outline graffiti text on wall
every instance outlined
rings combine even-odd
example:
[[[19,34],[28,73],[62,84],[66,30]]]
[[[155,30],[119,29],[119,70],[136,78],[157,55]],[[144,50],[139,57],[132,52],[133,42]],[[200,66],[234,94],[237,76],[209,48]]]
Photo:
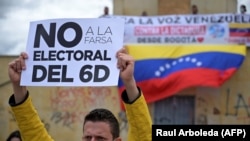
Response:
[[[233,103],[230,103],[230,99],[228,98],[232,97],[231,92],[230,94],[230,89],[227,90],[226,101],[226,110],[225,115],[228,116],[233,116],[237,117],[238,120],[245,120],[250,121],[250,98],[249,96],[247,101],[243,94],[239,93],[236,96],[235,94],[235,98],[232,98],[236,100],[234,105],[232,106]],[[229,109],[233,107],[234,108],[233,110]],[[241,114],[240,112],[241,110]]]

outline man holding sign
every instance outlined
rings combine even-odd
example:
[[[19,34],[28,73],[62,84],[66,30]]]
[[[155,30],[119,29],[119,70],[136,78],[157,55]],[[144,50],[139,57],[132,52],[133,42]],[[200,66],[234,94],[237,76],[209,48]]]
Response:
[[[134,61],[132,57],[128,55],[126,50],[123,48],[117,52],[117,56],[118,60],[117,65],[120,71],[120,78],[122,79],[125,86],[125,90],[122,94],[122,98],[125,104],[127,117],[128,118],[129,126],[128,141],[151,141],[151,127],[152,123],[148,109],[143,95],[141,91],[137,86],[133,75],[134,71]],[[9,63],[9,67],[8,71],[10,79],[12,83],[14,94],[10,97],[9,102],[13,111],[22,135],[23,140],[28,141],[49,141],[53,140],[47,132],[32,103],[26,86],[21,86],[20,84],[21,72],[27,68],[25,61],[29,56],[25,53],[21,53],[20,57]],[[101,141],[121,141],[121,138],[119,136],[119,124],[117,120],[113,114],[109,111],[104,109],[96,109],[89,113],[85,118],[83,126],[83,141]]]
[[[103,18],[98,20],[84,19],[72,19],[50,20],[40,21],[31,23],[26,52],[21,54],[17,59],[9,63],[9,70],[8,68],[9,77],[12,83],[14,94],[10,97],[9,102],[19,127],[23,140],[28,141],[49,141],[53,140],[46,130],[33,105],[26,86],[113,86],[118,85],[119,75],[124,84],[125,89],[121,95],[125,105],[127,118],[129,123],[128,141],[151,141],[151,127],[152,123],[147,105],[141,91],[137,86],[134,77],[134,60],[127,52],[125,48],[117,48],[123,45],[124,21],[117,19],[107,19]],[[83,127],[83,141],[121,141],[118,121],[112,113],[106,109],[95,109],[85,116]]]
[[[119,73],[114,61],[116,61],[115,54],[120,49],[119,47],[123,45],[124,25],[124,20],[120,18],[112,19],[100,18],[102,19],[58,19],[44,20],[31,22],[26,50],[27,54],[29,54],[29,59],[26,60],[26,63],[29,67],[22,73],[22,77],[27,79],[21,79],[21,85],[30,86],[105,86],[113,86],[117,85]]]

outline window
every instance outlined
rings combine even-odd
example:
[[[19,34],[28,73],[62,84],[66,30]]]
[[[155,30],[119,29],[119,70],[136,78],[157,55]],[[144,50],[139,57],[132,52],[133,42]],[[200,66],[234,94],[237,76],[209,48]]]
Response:
[[[155,124],[162,125],[160,124],[169,125],[188,124],[194,124],[195,98],[194,96],[174,96],[167,98],[157,102],[155,102],[154,107],[154,124]]]

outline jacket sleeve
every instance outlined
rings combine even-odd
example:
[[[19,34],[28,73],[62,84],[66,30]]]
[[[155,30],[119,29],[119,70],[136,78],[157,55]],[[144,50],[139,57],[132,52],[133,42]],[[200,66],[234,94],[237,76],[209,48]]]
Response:
[[[135,101],[129,103],[128,101],[128,97],[126,91],[123,91],[122,95],[122,99],[124,103],[125,106],[127,119],[129,124],[128,135],[128,141],[152,141],[152,120],[150,115],[149,110],[144,97],[139,88],[138,88],[140,93],[137,99],[133,100]]]
[[[14,95],[11,96],[9,100],[9,104],[10,104],[12,110],[18,125],[22,138],[25,141],[53,141],[53,140],[49,134],[48,135],[47,131],[38,114],[32,103],[31,97],[30,97],[28,93],[24,101],[18,104],[15,103]]]

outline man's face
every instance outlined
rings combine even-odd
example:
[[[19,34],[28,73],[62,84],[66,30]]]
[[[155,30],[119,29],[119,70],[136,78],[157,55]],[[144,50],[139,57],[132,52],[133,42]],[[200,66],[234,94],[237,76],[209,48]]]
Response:
[[[109,124],[108,123],[99,121],[100,122],[95,122],[87,121],[84,126],[83,137],[82,136],[82,141],[113,141],[113,137],[111,133],[111,129]]]

